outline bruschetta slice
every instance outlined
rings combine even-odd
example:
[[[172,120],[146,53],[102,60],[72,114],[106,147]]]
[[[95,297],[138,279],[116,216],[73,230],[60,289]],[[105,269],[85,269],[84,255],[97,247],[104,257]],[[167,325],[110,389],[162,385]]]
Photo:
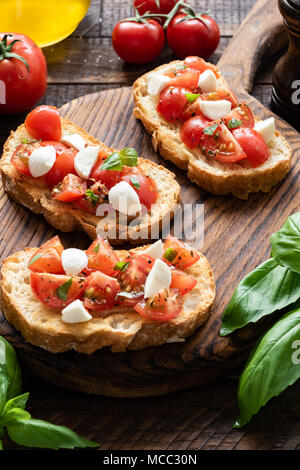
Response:
[[[117,353],[130,349],[136,350],[171,342],[182,342],[209,318],[215,295],[215,285],[212,271],[208,261],[201,253],[175,238],[169,235],[164,244],[159,240],[152,244],[127,251],[113,250],[106,240],[97,237],[87,250],[64,249],[57,235],[39,248],[27,248],[7,258],[3,263],[1,274],[0,301],[2,310],[7,319],[22,335],[26,341],[55,353],[73,349],[80,353],[90,354],[106,346]]]
[[[135,244],[151,240],[151,234],[160,228],[163,218],[173,218],[173,211],[180,199],[180,188],[173,173],[149,160],[139,157],[134,149],[128,148],[120,150],[111,149],[69,120],[59,116],[58,111],[50,106],[42,106],[30,112],[24,123],[11,133],[5,144],[0,162],[0,169],[4,189],[14,200],[38,214],[42,214],[52,226],[64,232],[82,229],[93,239],[97,236],[97,226],[106,233],[105,237],[113,244],[128,242]]]
[[[135,104],[134,115],[142,121],[147,131],[151,135],[154,148],[166,159],[171,161],[179,167],[186,170],[190,180],[211,193],[219,195],[232,194],[239,199],[247,199],[249,193],[261,191],[267,192],[287,175],[291,165],[291,149],[285,138],[276,131],[274,117],[263,121],[258,120],[247,105],[239,102],[215,66],[198,57],[188,57],[183,61],[177,60],[161,66],[137,79],[133,86],[133,92]]]

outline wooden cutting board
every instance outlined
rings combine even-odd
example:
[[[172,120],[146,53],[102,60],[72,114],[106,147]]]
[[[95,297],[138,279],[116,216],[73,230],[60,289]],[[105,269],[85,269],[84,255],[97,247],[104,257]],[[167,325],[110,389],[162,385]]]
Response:
[[[121,148],[128,146],[136,148],[140,154],[173,170],[182,188],[182,204],[204,204],[205,234],[203,252],[209,260],[213,269],[217,287],[216,302],[209,321],[184,343],[168,344],[161,347],[123,353],[112,353],[108,350],[101,350],[90,356],[81,355],[75,352],[52,354],[24,342],[21,336],[6,321],[4,315],[0,313],[0,333],[18,349],[20,359],[30,372],[56,385],[95,394],[132,397],[162,394],[210,382],[227,373],[243,362],[263,326],[244,329],[224,339],[218,335],[222,313],[230,298],[237,283],[252,269],[269,256],[269,236],[280,227],[289,215],[299,209],[299,147],[299,134],[285,122],[277,120],[277,127],[288,140],[293,148],[293,167],[287,178],[268,194],[252,194],[246,202],[230,197],[215,197],[190,183],[184,172],[176,168],[156,155],[141,123],[136,121],[132,115],[133,105],[131,88],[122,88],[86,95],[66,104],[61,109],[61,113],[112,147]],[[246,101],[260,118],[268,118],[272,113],[249,95],[256,70],[266,56],[270,56],[287,44],[276,0],[259,0],[252,10],[223,54],[218,66],[241,101]],[[0,242],[1,259],[26,246],[37,246],[54,235],[55,231],[40,217],[35,215],[8,199],[2,190],[0,203],[2,228]],[[90,242],[82,233],[60,234],[65,246],[86,248]]]

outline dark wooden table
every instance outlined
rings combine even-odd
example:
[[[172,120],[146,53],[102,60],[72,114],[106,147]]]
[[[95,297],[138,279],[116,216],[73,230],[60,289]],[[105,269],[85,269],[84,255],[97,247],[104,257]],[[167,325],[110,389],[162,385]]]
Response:
[[[102,444],[102,449],[243,449],[300,449],[300,406],[299,401],[300,383],[291,387],[279,397],[271,401],[250,424],[241,430],[231,429],[237,413],[236,396],[239,370],[235,375],[208,386],[155,398],[124,399],[90,396],[56,388],[33,378],[24,370],[24,391],[30,391],[29,410],[35,418],[45,419],[54,423],[68,426],[81,434]],[[154,65],[139,67],[124,64],[114,53],[111,43],[112,28],[118,20],[130,15],[132,0],[92,0],[88,14],[73,34],[59,44],[44,49],[48,64],[49,82],[46,94],[40,104],[45,103],[59,107],[68,101],[85,94],[114,87],[131,85],[134,79]],[[199,12],[210,8],[213,16],[219,23],[222,35],[219,47],[211,60],[216,64],[228,42],[256,0],[191,0]],[[270,102],[272,68],[277,58],[271,58],[257,74],[253,95],[268,107]],[[24,120],[24,115],[0,118],[0,137],[2,145],[11,130]],[[167,48],[156,65],[172,59],[171,52]],[[19,447],[5,439],[4,444],[6,449],[18,449]]]

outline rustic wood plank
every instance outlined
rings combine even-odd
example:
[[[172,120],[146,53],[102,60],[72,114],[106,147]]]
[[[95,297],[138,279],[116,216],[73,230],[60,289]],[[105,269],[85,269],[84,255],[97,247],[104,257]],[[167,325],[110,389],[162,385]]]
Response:
[[[237,30],[239,25],[254,4],[256,0],[243,0],[242,2],[239,0],[190,0],[188,3],[195,7],[196,11],[200,13],[211,9],[211,16],[218,22],[222,35],[230,36]],[[101,34],[105,36],[111,36],[114,25],[120,20],[132,15],[132,1],[124,0],[119,1],[115,0],[103,0],[103,17]]]
[[[96,38],[68,38],[60,43],[44,49],[45,54],[48,66],[48,82],[65,84],[70,83],[117,83],[127,85],[131,85],[135,79],[144,73],[159,65],[167,62],[175,58],[170,49],[166,47],[158,59],[154,62],[143,66],[139,66],[125,63],[117,56],[112,47],[110,39]],[[212,62],[217,63],[221,56],[229,41],[229,38],[221,38],[220,44],[217,50],[210,59]]]
[[[118,398],[100,397],[90,397],[84,394],[63,390],[33,379],[26,379],[23,390],[31,392],[27,408],[33,417],[68,426],[88,438],[101,442],[101,450],[127,449],[147,449],[190,450],[205,449],[224,450],[275,449],[294,450],[299,446],[300,436],[300,406],[299,402],[300,382],[288,389],[279,397],[272,400],[249,425],[240,430],[231,429],[237,414],[236,399],[237,379],[224,380],[215,384],[175,393],[165,397],[151,397],[131,400]],[[13,450],[21,448],[5,438],[4,444],[6,449]]]

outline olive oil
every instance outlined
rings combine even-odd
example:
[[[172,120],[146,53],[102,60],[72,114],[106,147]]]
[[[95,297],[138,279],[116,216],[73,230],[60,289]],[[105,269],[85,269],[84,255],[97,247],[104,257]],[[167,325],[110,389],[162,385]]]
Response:
[[[0,32],[12,32],[25,34],[35,41],[41,47],[45,47],[60,41],[72,33],[86,14],[90,4],[90,0],[0,0],[2,14],[0,16]]]

